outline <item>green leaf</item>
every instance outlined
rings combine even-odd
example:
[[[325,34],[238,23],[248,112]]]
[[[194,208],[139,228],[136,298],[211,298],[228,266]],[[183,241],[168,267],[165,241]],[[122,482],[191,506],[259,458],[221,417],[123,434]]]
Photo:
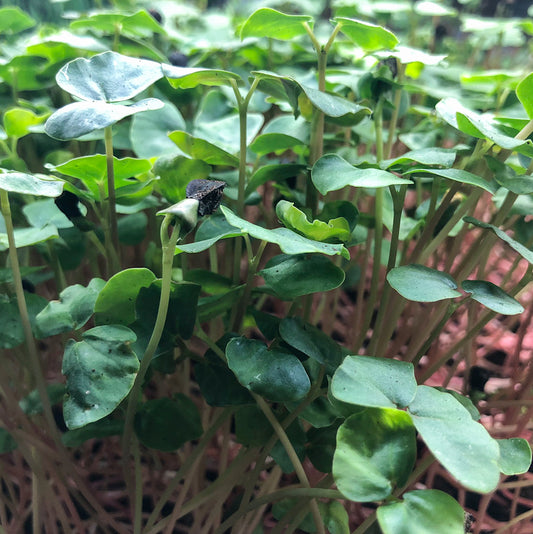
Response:
[[[144,403],[136,414],[134,422],[135,433],[141,442],[147,447],[163,451],[172,451],[178,449],[188,441],[199,438],[203,431],[200,415],[194,401],[182,394],[176,394],[173,399],[165,398],[150,400]]]
[[[19,139],[37,129],[35,127],[41,124],[47,117],[49,113],[38,115],[27,109],[21,108],[11,108],[4,113],[3,121],[6,134],[10,137]]]
[[[526,111],[529,118],[533,120],[533,72],[524,77],[520,82],[516,88],[516,94],[523,106]]]
[[[346,403],[364,406],[384,408],[402,408],[409,405],[415,396],[417,387],[414,375],[414,369],[411,363],[391,359],[362,356],[347,356],[334,374],[331,386],[331,392],[334,398]]]
[[[278,182],[296,176],[305,171],[307,167],[301,164],[274,164],[270,165],[265,165],[260,167],[251,177],[246,189],[245,194],[248,195],[254,191],[261,185],[269,181],[273,181]]]
[[[327,528],[330,534],[350,534],[349,521],[348,513],[343,505],[338,501],[329,501],[331,502],[321,503],[323,507],[321,510],[321,515],[323,518],[324,524]]]
[[[296,119],[287,115],[282,115],[275,118],[267,124],[260,134],[250,145],[250,149],[259,155],[264,155],[268,153],[282,151],[286,150],[295,146],[307,144],[309,136],[309,124],[302,118]]]
[[[468,410],[452,396],[427,386],[418,386],[416,396],[407,408],[417,430],[436,459],[466,488],[481,493],[486,493],[495,489],[499,481],[499,449],[497,443],[480,423],[473,421]]]
[[[137,297],[141,288],[150,286],[156,278],[154,274],[148,269],[144,268],[130,268],[113,275],[101,290],[96,301],[94,308],[96,324],[114,324],[127,325],[133,323],[136,317],[135,312],[135,305]]]
[[[279,327],[279,332],[283,340],[291,346],[316,361],[325,366],[328,373],[332,374],[335,370],[341,364],[343,356],[341,347],[330,337],[314,326],[303,322],[302,318],[292,317],[287,317],[281,320]]]
[[[15,440],[8,431],[4,428],[0,427],[0,454],[4,454],[14,450],[19,446]]]
[[[96,13],[92,14],[86,18],[82,18],[72,21],[70,25],[72,29],[90,29],[113,35],[119,29],[122,35],[141,37],[147,37],[152,36],[152,33],[165,33],[165,31],[147,11],[142,10],[130,15],[115,12],[109,13]]]
[[[212,170],[211,166],[201,159],[191,159],[180,155],[175,156],[161,156],[154,165],[153,171],[155,175],[160,177],[157,183],[157,188],[169,203],[176,203],[182,200],[186,197],[186,187],[189,182],[194,179],[207,179]]]
[[[526,174],[522,174],[518,175],[512,167],[494,158],[486,156],[485,160],[489,168],[494,174],[495,181],[501,186],[515,194],[520,195],[528,195],[533,193],[533,176]]]
[[[302,364],[294,355],[277,349],[271,350],[262,342],[239,337],[231,340],[226,347],[226,355],[229,367],[235,374],[240,383],[248,389],[274,402],[284,402],[301,400],[306,396],[310,388],[310,380]]]
[[[78,329],[85,325],[92,315],[94,310],[94,306],[100,291],[105,284],[106,281],[96,278],[90,281],[87,287],[77,284],[66,288],[60,294],[60,300],[50,301],[46,307],[36,316],[36,323],[42,337],[50,336]]]
[[[294,204],[285,200],[280,200],[276,206],[276,213],[280,221],[288,228],[297,232],[306,237],[317,241],[328,242],[342,241],[347,242],[351,237],[351,232],[347,221],[344,217],[339,217],[326,222],[316,219],[310,222],[304,212],[295,207]]]
[[[408,170],[403,174],[427,174],[440,176],[450,180],[479,187],[492,194],[496,192],[497,188],[495,184],[488,182],[483,178],[467,171],[459,169],[439,169],[417,168]]]
[[[0,79],[7,84],[19,91],[36,90],[42,90],[43,84],[42,77],[43,63],[45,63],[45,59],[37,56],[20,55],[14,57],[9,61],[4,63],[0,62]]]
[[[520,303],[496,285],[488,281],[472,280],[466,280],[461,283],[463,289],[467,292],[472,294],[472,299],[482,304],[486,307],[498,313],[508,315],[513,315],[522,313],[524,309]]]
[[[500,439],[496,440],[500,451],[499,464],[501,472],[507,476],[511,476],[527,472],[531,464],[532,457],[532,453],[530,445],[525,439],[519,438],[511,438],[509,439]]]
[[[393,268],[387,275],[387,280],[392,287],[406,299],[419,302],[432,302],[459,297],[462,294],[455,290],[457,287],[455,280],[449,275],[440,271],[416,264],[412,264]]]
[[[474,225],[481,228],[490,230],[495,233],[498,237],[504,241],[514,250],[521,256],[529,262],[533,264],[533,252],[526,247],[510,237],[502,230],[491,224],[480,221],[472,217],[465,217],[462,219],[466,222]]]
[[[0,348],[5,349],[13,348],[24,342],[24,331],[20,320],[20,316],[16,298],[8,300],[0,297],[0,315],[2,318],[2,326],[0,329]]]
[[[36,24],[35,20],[18,7],[7,6],[0,9],[0,34],[15,34],[32,27]]]
[[[107,159],[105,155],[101,154],[94,154],[89,156],[85,156],[73,159],[59,165],[48,167],[52,170],[71,177],[79,179],[87,188],[92,193],[94,200],[104,200],[100,198],[100,192],[103,186],[107,195]],[[115,184],[115,190],[137,183],[132,181],[132,177],[144,174],[150,170],[152,166],[149,160],[126,157],[121,159],[113,157],[113,165]]]
[[[108,437],[122,434],[125,421],[106,418],[100,420],[90,423],[82,427],[70,430],[64,433],[61,437],[62,443],[67,447],[78,447],[88,440],[91,439],[102,439]]]
[[[173,88],[186,89],[194,88],[199,85],[214,86],[231,85],[231,80],[243,83],[239,75],[229,71],[214,69],[179,67],[166,64],[162,64],[162,71]]]
[[[15,244],[16,248],[21,248],[43,242],[58,237],[58,229],[51,225],[49,225],[43,228],[23,228],[15,229],[14,232]],[[0,251],[9,249],[7,234],[0,233]]]
[[[319,159],[314,165],[311,172],[312,181],[321,194],[326,194],[331,191],[335,191],[344,188],[345,186],[375,188],[386,187],[393,185],[409,184],[413,181],[397,177],[396,175],[383,170],[371,168],[365,169],[360,169],[355,167],[339,156],[334,154],[327,154]]]
[[[246,446],[257,447],[263,446],[273,434],[272,426],[263,413],[255,404],[251,406],[242,406],[236,411],[235,418],[235,432],[237,442]]]
[[[131,122],[130,136],[133,149],[137,156],[143,158],[149,158],[171,154],[177,151],[176,146],[168,137],[168,133],[177,130],[185,130],[186,126],[184,119],[178,109],[167,101],[161,108],[134,115]]]
[[[144,240],[146,236],[148,218],[145,212],[139,212],[124,216],[118,220],[118,234],[119,242],[126,245],[133,246],[141,244]]]
[[[225,206],[220,207],[229,224],[254,237],[269,242],[278,244],[283,252],[287,254],[316,253],[320,253],[330,255],[336,255],[341,254],[347,258],[347,250],[341,245],[323,243],[305,238],[286,228],[279,228],[272,230],[263,228],[238,217]]]
[[[339,424],[339,419],[330,426],[325,428],[311,428],[308,432],[308,445],[307,452],[309,459],[315,468],[324,473],[331,473],[334,453],[336,449],[336,437]]]
[[[337,487],[345,497],[353,501],[362,502],[381,500],[391,495],[395,488],[403,486],[411,473],[416,459],[416,432],[408,414],[400,410],[385,408],[370,408],[360,413],[350,416],[340,427],[337,434],[337,446],[333,460],[333,474]]]
[[[300,296],[327,291],[337,288],[343,283],[345,276],[343,271],[324,256],[288,255],[278,255],[270,260],[259,274],[264,277],[267,286],[271,288],[284,300],[291,300]]]
[[[455,160],[457,152],[454,150],[435,147],[429,147],[431,148],[426,148],[410,151],[396,158],[382,161],[381,165],[383,169],[386,169],[398,166],[405,166],[415,162],[424,165],[451,167]]]
[[[238,158],[206,140],[191,135],[182,131],[176,131],[167,135],[180,149],[191,157],[205,162],[212,165],[222,165],[236,167],[240,164]]]
[[[426,534],[430,532],[434,534],[461,534],[465,533],[464,520],[464,512],[460,505],[449,495],[439,490],[426,489],[428,490],[417,490],[405,493],[402,501],[385,503],[378,507],[377,514],[379,525],[384,534]]]
[[[56,197],[62,194],[64,182],[57,179],[32,175],[24,173],[6,170],[0,168],[0,188],[6,191],[37,196]]]
[[[119,325],[96,327],[85,332],[81,342],[70,341],[67,345],[63,360],[62,372],[67,378],[67,396],[63,408],[65,423],[69,429],[75,429],[103,418],[113,412],[130,391],[139,367],[139,359],[128,346],[137,338],[129,328]]]
[[[116,104],[99,101],[75,102],[63,107],[50,116],[45,125],[45,130],[48,135],[59,140],[65,140],[74,139],[97,130],[110,126],[122,119],[140,112],[155,110],[163,107],[163,102],[154,98],[147,98],[129,105]]]
[[[307,33],[304,24],[307,23],[312,27],[313,19],[311,16],[301,15],[289,15],[270,8],[265,7],[257,10],[245,21],[241,28],[240,36],[242,40],[247,37],[268,37],[281,40],[291,40],[296,37]]]
[[[390,31],[380,26],[354,19],[342,17],[336,17],[332,20],[340,26],[340,31],[349,39],[366,52],[370,52],[383,49],[393,49],[399,42],[397,37]]]
[[[79,58],[68,63],[61,68],[56,77],[56,81],[61,88],[82,100],[88,101],[117,102],[133,98],[158,80],[163,77],[161,65],[157,62],[125,56],[111,51],[107,51],[93,56],[89,59]]]
[[[451,97],[441,100],[435,107],[438,115],[442,117],[448,124],[465,133],[476,138],[484,139],[488,139],[503,148],[513,150],[529,145],[526,148],[529,154],[531,142],[518,139],[504,134],[498,129],[496,124],[491,119],[476,113],[466,108],[456,99]]]

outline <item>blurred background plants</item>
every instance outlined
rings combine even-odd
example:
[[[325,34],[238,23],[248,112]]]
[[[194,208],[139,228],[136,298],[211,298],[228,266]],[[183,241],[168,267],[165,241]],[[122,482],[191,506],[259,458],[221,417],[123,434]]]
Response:
[[[1,295],[0,460],[2,483],[0,523],[5,532],[266,532],[397,532],[401,524],[411,532],[530,532],[532,490],[530,442],[533,400],[531,264],[532,226],[533,25],[524,2],[311,2],[148,2],[71,0],[62,2],[0,2],[0,83]],[[194,179],[225,182],[222,208],[214,213],[213,181],[186,195],[187,184]]]

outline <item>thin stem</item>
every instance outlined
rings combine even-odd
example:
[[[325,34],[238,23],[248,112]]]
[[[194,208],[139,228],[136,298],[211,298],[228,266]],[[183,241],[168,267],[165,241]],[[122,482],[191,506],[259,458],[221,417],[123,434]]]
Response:
[[[176,224],[173,228],[171,237],[163,236],[161,295],[155,323],[150,340],[140,363],[140,367],[129,395],[124,426],[123,442],[122,443],[124,475],[126,481],[131,481],[129,466],[130,449],[133,431],[133,420],[145,376],[161,337],[165,323],[170,298],[172,266],[176,245],[179,239],[180,233],[180,225]],[[162,223],[162,227],[168,227],[170,221],[173,216],[167,215]]]
[[[303,486],[307,488],[311,487],[303,466],[297,455],[291,442],[286,433],[272,412],[270,408],[263,398],[258,395],[251,392],[259,407],[272,426],[275,432],[283,446],[295,470],[297,476]],[[317,503],[314,499],[310,504],[313,517],[319,534],[325,534],[323,523]]]
[[[108,274],[114,274],[120,270],[120,255],[118,237],[118,229],[116,207],[116,202],[113,155],[112,127],[109,126],[104,129],[105,141],[107,176],[107,197],[108,221],[110,234],[107,239],[111,241],[106,244],[107,252],[109,256],[108,260],[111,266],[111,272]]]
[[[51,434],[57,444],[60,443],[59,433],[56,425],[46,387],[46,384],[41,363],[33,335],[24,293],[17,252],[14,235],[14,231],[9,200],[7,191],[0,189],[0,209],[4,218],[9,247],[9,258],[12,271],[13,283],[22,325],[29,357],[29,362],[35,383],[43,408],[43,413]]]

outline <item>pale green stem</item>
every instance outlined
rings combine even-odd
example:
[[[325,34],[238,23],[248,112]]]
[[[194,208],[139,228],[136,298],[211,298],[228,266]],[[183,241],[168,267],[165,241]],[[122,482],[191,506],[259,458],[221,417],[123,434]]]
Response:
[[[180,224],[175,224],[170,238],[162,233],[162,269],[161,292],[158,310],[154,327],[147,347],[141,360],[139,369],[129,395],[124,426],[124,431],[122,444],[124,475],[126,481],[130,481],[131,489],[130,466],[130,450],[133,431],[133,421],[144,379],[160,340],[164,327],[168,309],[171,287],[171,281],[172,267],[175,250],[180,234]],[[161,228],[167,230],[172,219],[172,215],[166,215]]]
[[[106,240],[111,241],[106,243],[106,247],[111,268],[109,275],[115,274],[120,268],[120,256],[118,236],[118,229],[116,207],[116,198],[114,172],[112,129],[113,127],[109,126],[104,129],[105,139],[107,175],[107,207],[108,215],[109,235],[106,234]]]
[[[23,287],[14,235],[14,231],[9,200],[7,191],[0,189],[0,208],[4,218],[9,248],[9,258],[12,271],[13,283],[28,353],[30,366],[38,393],[43,407],[43,411],[45,419],[49,427],[50,432],[56,443],[60,443],[59,435],[52,411],[50,402],[47,391],[41,363],[33,335],[25,298]]]
[[[283,446],[295,470],[297,476],[303,486],[307,488],[311,487],[303,466],[297,455],[291,442],[286,433],[272,412],[270,408],[263,398],[255,393],[251,392],[259,407],[272,426],[275,432]],[[325,534],[324,526],[316,500],[312,500],[310,504],[312,514],[319,534]]]

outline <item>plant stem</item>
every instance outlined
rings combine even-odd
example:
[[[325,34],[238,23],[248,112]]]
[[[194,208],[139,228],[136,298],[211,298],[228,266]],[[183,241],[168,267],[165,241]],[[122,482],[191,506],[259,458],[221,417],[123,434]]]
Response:
[[[109,126],[104,129],[105,141],[107,176],[107,203],[109,234],[106,232],[106,245],[108,260],[112,268],[108,274],[109,276],[118,272],[120,268],[120,254],[118,238],[118,231],[116,207],[115,181],[114,176],[113,146],[112,133],[112,127]]]
[[[30,367],[43,408],[43,413],[51,434],[56,443],[60,443],[59,434],[52,411],[42,367],[41,363],[33,335],[24,293],[17,252],[14,235],[14,231],[9,200],[7,191],[0,189],[0,209],[4,218],[9,247],[9,259],[12,271],[13,283],[18,307],[28,352]]]
[[[131,482],[129,467],[130,450],[133,431],[133,421],[144,378],[160,340],[164,327],[170,299],[172,266],[175,252],[175,248],[180,236],[180,224],[175,224],[170,238],[162,233],[162,269],[161,292],[158,310],[154,327],[147,347],[141,360],[139,369],[129,395],[124,426],[124,431],[122,443],[123,463],[125,480]],[[172,219],[172,215],[166,215],[161,227],[166,231]]]
[[[310,488],[310,484],[302,464],[299,459],[290,440],[268,405],[262,397],[252,392],[250,392],[256,401],[259,407],[272,426],[275,432],[278,437],[291,461],[300,482],[305,488]],[[317,503],[314,499],[310,504],[313,517],[319,534],[325,534],[323,523]]]

